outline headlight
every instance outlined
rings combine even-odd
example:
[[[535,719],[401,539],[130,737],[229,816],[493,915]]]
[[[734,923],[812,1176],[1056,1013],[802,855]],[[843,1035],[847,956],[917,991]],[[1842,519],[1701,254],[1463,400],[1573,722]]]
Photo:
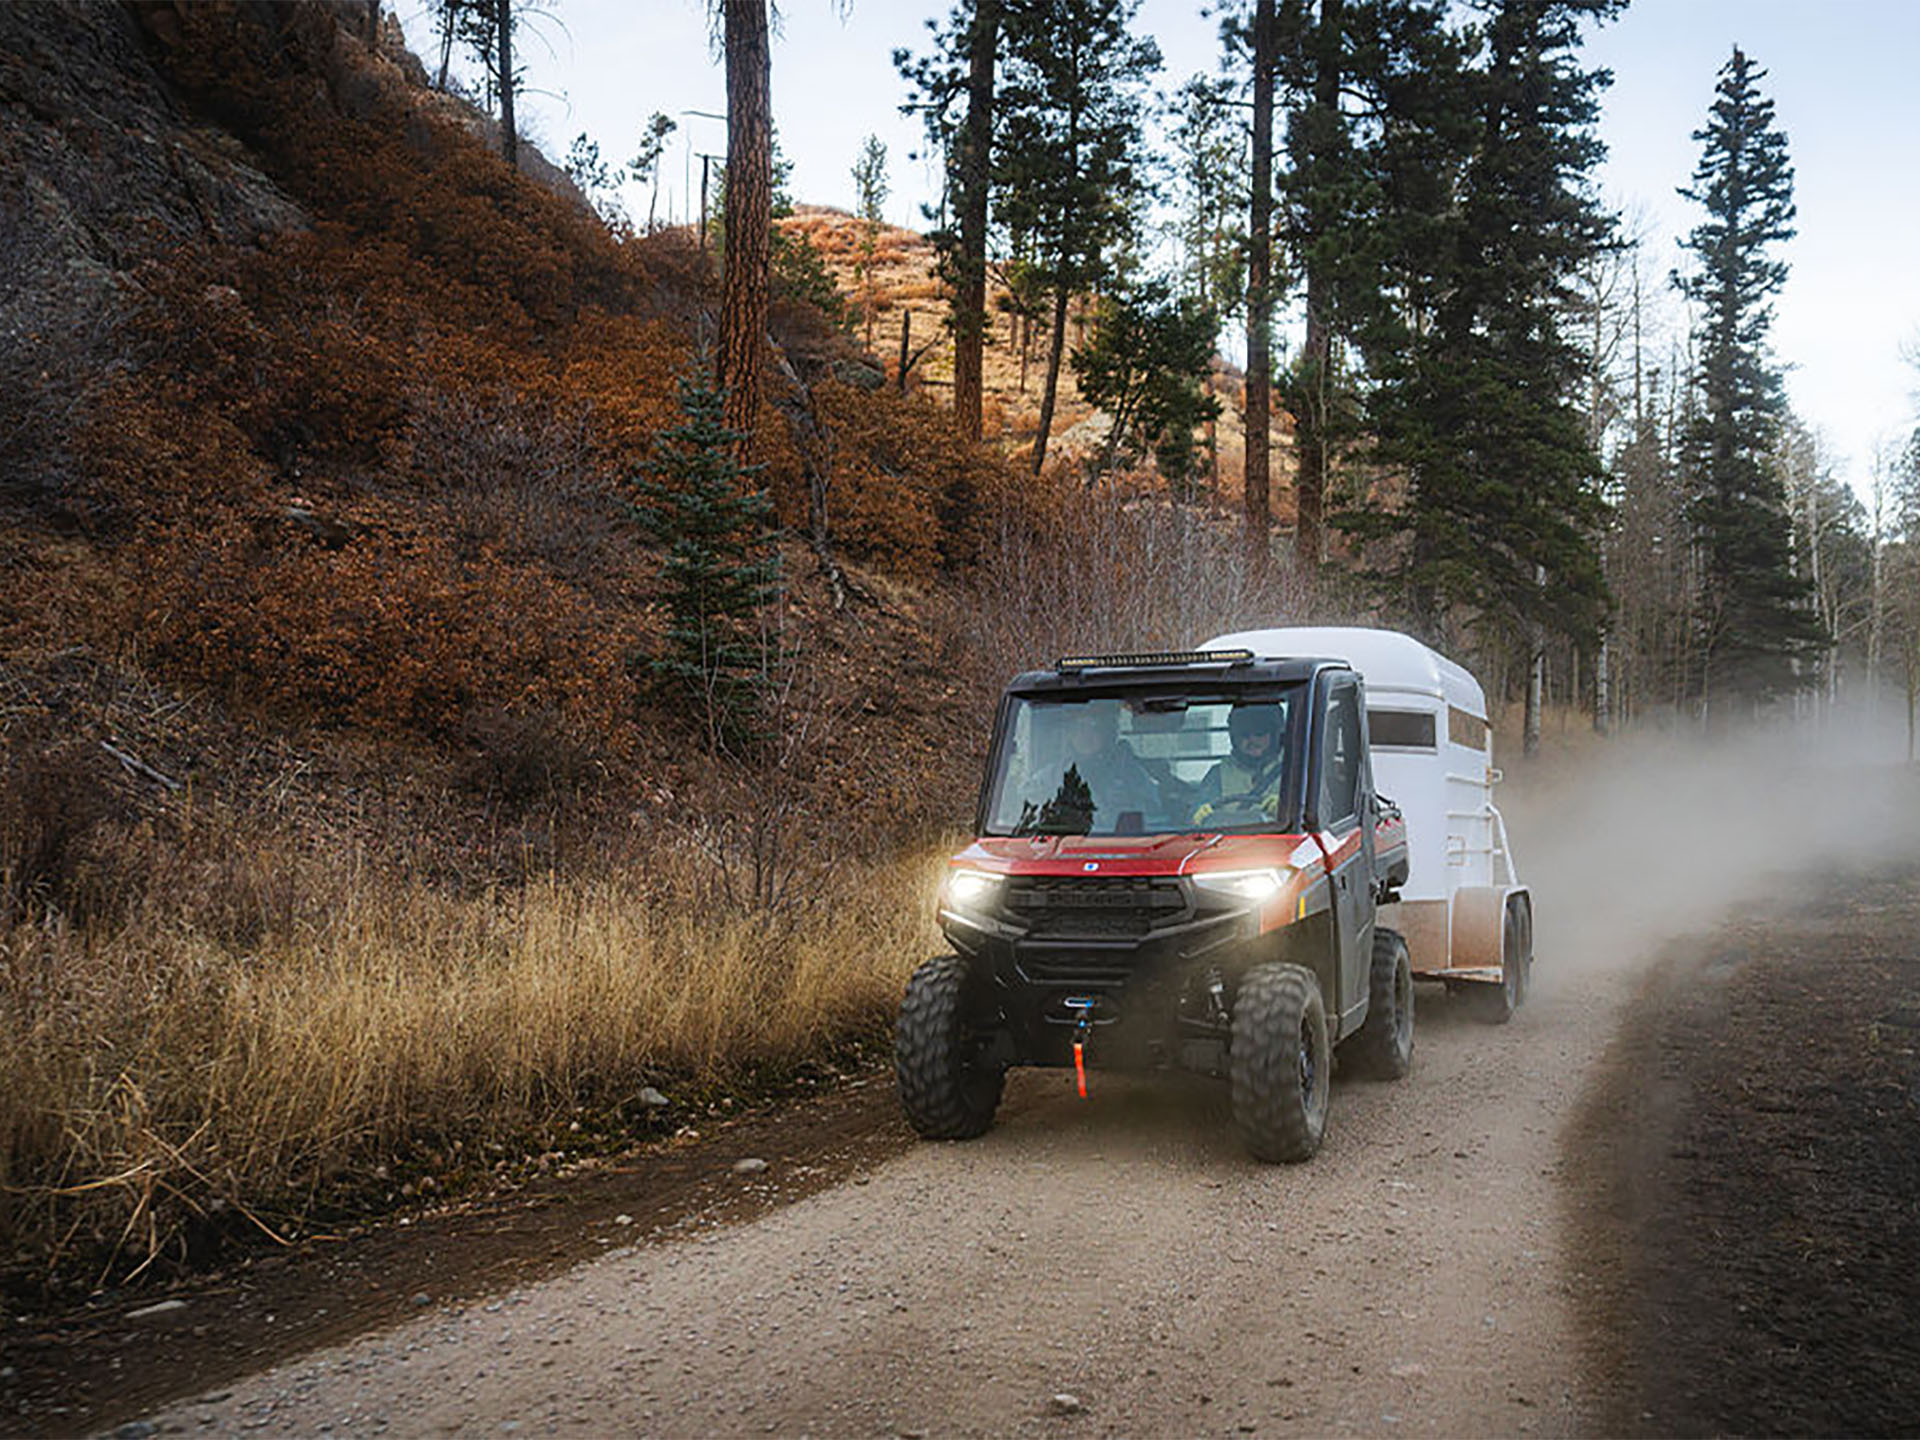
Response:
[[[1198,873],[1191,877],[1195,885],[1202,890],[1251,902],[1263,902],[1277,894],[1285,883],[1287,873],[1275,867],[1249,871]]]
[[[956,870],[950,874],[946,887],[947,902],[955,908],[976,909],[988,903],[1004,879],[1000,875],[970,870]]]

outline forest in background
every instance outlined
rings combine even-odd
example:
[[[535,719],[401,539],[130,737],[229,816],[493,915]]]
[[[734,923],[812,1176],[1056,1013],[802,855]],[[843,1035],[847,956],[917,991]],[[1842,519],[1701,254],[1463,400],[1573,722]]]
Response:
[[[819,1081],[873,1053],[928,929],[931,876],[970,807],[994,689],[1008,673],[1077,648],[1177,647],[1250,620],[1353,621],[1409,628],[1461,655],[1533,718],[1555,701],[1601,725],[1704,722],[1881,697],[1910,712],[1920,657],[1920,451],[1885,456],[1878,511],[1862,508],[1786,409],[1764,322],[1791,227],[1791,189],[1756,69],[1738,55],[1702,98],[1701,225],[1684,294],[1639,271],[1633,239],[1587,193],[1601,80],[1578,66],[1579,29],[1616,8],[1599,0],[1489,2],[1458,27],[1406,0],[1244,5],[1225,17],[1225,76],[1171,91],[1119,0],[965,4],[898,68],[950,181],[931,236],[795,205],[780,181],[763,4],[714,6],[745,105],[706,226],[664,226],[618,213],[591,136],[556,166],[516,135],[514,44],[527,4],[440,3],[445,50],[420,59],[377,3],[74,3],[0,9],[0,231],[10,262],[0,293],[0,1078],[0,1275],[21,1297],[177,1272],[247,1240],[278,1240],[697,1126],[736,1096]],[[1302,334],[1261,351],[1262,315],[1302,307]],[[462,95],[446,58],[463,46],[494,79]],[[1727,199],[1728,156],[1772,158]],[[867,148],[862,194],[884,189],[887,158]]]

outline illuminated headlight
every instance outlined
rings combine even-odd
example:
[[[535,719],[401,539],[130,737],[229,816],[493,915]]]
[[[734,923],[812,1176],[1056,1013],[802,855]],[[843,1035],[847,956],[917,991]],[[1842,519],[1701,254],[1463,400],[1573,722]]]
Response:
[[[977,909],[987,905],[1002,883],[1003,876],[972,870],[956,870],[949,876],[946,887],[947,902],[956,909]]]
[[[1277,894],[1285,884],[1286,872],[1274,867],[1250,871],[1222,872],[1196,874],[1191,877],[1195,885],[1204,891],[1252,902],[1263,902]]]

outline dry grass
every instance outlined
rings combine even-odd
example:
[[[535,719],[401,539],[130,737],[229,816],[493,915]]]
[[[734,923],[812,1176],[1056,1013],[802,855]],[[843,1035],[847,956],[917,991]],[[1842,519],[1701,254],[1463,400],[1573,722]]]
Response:
[[[0,934],[0,1175],[13,1278],[88,1281],[191,1258],[198,1242],[240,1223],[292,1234],[392,1162],[457,1181],[489,1143],[534,1144],[563,1116],[591,1112],[616,1129],[643,1084],[717,1084],[798,1066],[886,1024],[910,967],[929,947],[933,856],[825,873],[801,902],[771,912],[697,905],[683,898],[711,888],[692,861],[665,862],[588,880],[537,879],[522,888],[455,898],[374,868],[355,853],[300,851],[268,837],[224,835],[217,854],[201,851],[126,924],[75,926],[46,910]]]

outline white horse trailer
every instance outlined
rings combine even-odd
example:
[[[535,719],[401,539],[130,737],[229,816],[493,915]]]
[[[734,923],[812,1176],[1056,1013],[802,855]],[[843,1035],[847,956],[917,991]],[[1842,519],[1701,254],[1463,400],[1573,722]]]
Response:
[[[1408,825],[1409,875],[1396,904],[1382,907],[1379,923],[1399,931],[1408,943],[1415,976],[1470,989],[1491,1020],[1505,1021],[1524,997],[1532,956],[1532,900],[1516,871],[1504,824],[1490,793],[1500,774],[1491,764],[1492,731],[1482,688],[1466,669],[1400,632],[1355,627],[1293,627],[1242,631],[1214,637],[1202,649],[1246,648],[1261,657],[1326,657],[1344,660],[1363,676],[1375,790],[1398,804]]]

